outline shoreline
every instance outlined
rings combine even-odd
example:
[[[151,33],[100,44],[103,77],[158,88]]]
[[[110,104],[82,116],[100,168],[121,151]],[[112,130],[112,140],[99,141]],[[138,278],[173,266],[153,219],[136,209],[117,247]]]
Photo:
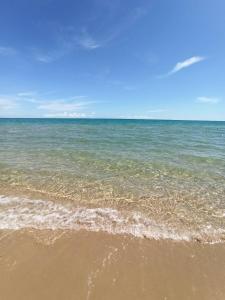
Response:
[[[0,195],[0,230],[33,230],[54,231],[77,232],[81,230],[86,230],[92,232],[100,232],[115,235],[124,235],[136,238],[145,238],[151,240],[161,240],[195,242],[206,244],[210,244],[225,243],[224,232],[221,228],[217,230],[213,228],[206,226],[195,231],[177,227],[171,227],[164,223],[158,222],[139,211],[125,210],[117,209],[113,207],[105,207],[79,206],[78,204],[64,203],[57,201],[39,199],[17,196],[12,196]]]

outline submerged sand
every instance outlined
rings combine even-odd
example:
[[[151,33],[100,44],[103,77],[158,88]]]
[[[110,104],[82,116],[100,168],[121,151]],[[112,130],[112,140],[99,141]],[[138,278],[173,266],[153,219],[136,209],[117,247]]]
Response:
[[[174,300],[178,299],[225,300],[225,244],[201,244],[197,242],[179,242],[168,240],[151,240],[126,236],[84,231],[57,231],[20,230],[16,231],[1,231],[0,236],[0,300],[58,300],[83,299],[87,300],[134,299]]]

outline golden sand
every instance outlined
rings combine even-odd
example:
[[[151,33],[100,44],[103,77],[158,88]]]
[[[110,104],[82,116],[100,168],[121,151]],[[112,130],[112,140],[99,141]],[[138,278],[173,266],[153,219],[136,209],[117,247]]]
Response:
[[[204,245],[197,243],[178,242],[149,240],[84,231],[77,232],[21,231],[13,232],[1,232],[0,239],[0,300],[7,300],[95,300],[108,300],[112,299],[123,300],[141,299],[168,300],[194,299],[199,300],[225,300],[225,244]]]

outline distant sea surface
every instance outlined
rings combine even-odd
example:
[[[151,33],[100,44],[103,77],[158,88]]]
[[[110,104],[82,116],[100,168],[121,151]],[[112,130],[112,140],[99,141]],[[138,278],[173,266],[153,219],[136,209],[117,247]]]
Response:
[[[161,239],[194,240],[205,242],[223,242],[225,238],[225,122],[137,120],[89,119],[0,119],[0,229],[11,229],[15,230],[25,228],[74,230],[85,229],[95,231],[101,230],[116,234],[131,234],[136,236]]]

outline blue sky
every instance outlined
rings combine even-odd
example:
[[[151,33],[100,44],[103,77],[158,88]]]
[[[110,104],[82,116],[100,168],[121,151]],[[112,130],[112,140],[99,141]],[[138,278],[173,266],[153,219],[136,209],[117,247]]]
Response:
[[[71,0],[3,0],[0,4],[0,117],[96,117],[131,118],[191,119],[210,120],[225,120],[225,0],[174,0],[168,1],[164,0],[85,0],[81,1]]]

